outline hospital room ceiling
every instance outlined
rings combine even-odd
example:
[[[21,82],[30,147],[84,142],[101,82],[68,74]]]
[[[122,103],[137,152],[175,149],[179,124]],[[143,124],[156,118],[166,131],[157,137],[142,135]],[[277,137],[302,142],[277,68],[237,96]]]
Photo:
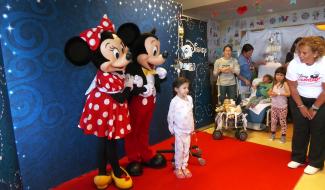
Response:
[[[325,0],[175,0],[178,2],[183,4],[183,15],[189,16],[201,20],[205,20],[212,19],[217,21],[235,19],[237,18],[248,17],[278,13],[278,12],[291,11],[301,9],[305,9],[323,6],[325,6]]]

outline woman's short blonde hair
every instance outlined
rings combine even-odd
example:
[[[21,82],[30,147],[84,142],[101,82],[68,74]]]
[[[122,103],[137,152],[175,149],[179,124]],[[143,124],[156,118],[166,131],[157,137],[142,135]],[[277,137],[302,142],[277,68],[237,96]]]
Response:
[[[316,60],[321,57],[325,55],[325,40],[322,38],[318,36],[309,36],[307,37],[303,37],[299,42],[297,45],[297,49],[299,49],[304,46],[307,46],[311,48],[311,50],[313,53],[318,52],[318,54],[315,58],[315,60]]]

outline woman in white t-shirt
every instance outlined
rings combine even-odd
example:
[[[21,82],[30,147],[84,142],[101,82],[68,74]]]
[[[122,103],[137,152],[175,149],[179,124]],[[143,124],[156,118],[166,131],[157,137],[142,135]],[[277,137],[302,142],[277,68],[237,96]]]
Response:
[[[323,158],[325,147],[325,105],[324,107],[325,98],[325,41],[318,37],[313,36],[309,37],[305,37],[297,44],[298,57],[296,57],[289,63],[286,76],[291,93],[291,97],[289,102],[292,112],[292,116],[294,127],[293,133],[291,162],[288,163],[288,167],[293,168],[297,168],[306,162],[306,156],[308,148],[308,144],[310,143],[308,155],[308,166],[303,170],[307,174],[315,174],[324,167],[324,158]]]

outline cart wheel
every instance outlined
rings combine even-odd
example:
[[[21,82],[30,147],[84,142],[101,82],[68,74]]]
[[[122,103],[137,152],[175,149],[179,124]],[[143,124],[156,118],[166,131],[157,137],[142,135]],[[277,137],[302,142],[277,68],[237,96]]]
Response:
[[[198,158],[199,163],[202,167],[203,166],[206,164],[206,160],[202,158]]]
[[[219,130],[215,130],[213,133],[213,138],[214,140],[218,140],[222,138],[222,132]]]
[[[243,131],[240,131],[239,134],[239,138],[241,141],[245,141],[246,140],[248,136],[247,132]]]
[[[196,153],[201,155],[202,154],[202,150],[199,148],[195,148]]]
[[[240,134],[238,129],[237,131],[236,129],[235,136],[238,140],[240,137],[240,135],[238,134]]]

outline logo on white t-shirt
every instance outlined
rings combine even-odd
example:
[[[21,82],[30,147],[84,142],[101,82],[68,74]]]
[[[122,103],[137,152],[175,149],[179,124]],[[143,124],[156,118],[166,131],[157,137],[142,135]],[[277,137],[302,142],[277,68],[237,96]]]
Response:
[[[310,75],[309,76],[304,74],[299,74],[298,77],[298,82],[320,82],[320,73],[318,72],[315,73]]]

